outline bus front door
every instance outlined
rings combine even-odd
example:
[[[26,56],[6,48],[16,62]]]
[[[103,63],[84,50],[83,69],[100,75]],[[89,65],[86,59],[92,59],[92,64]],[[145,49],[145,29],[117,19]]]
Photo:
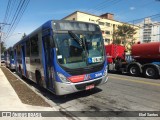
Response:
[[[53,91],[54,90],[53,87],[52,77],[51,73],[52,63],[52,55],[53,57],[51,50],[52,50],[51,47],[50,40],[50,36],[44,36],[43,38],[43,42],[44,56],[43,56],[45,60],[45,69],[44,67],[45,71],[45,77],[47,88]]]

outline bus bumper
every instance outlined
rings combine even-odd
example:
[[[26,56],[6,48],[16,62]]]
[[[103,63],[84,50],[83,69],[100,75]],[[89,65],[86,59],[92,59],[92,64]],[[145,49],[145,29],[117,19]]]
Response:
[[[56,85],[55,86],[56,95],[64,95],[73,93],[81,91],[86,90],[87,86],[93,85],[95,87],[99,85],[101,85],[107,82],[108,80],[108,74],[107,76],[99,77],[101,78],[94,79],[87,81],[76,83],[65,83],[55,82]]]

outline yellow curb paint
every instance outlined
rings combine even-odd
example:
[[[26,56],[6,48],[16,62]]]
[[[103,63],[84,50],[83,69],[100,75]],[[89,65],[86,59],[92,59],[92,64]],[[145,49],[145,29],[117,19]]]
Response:
[[[121,80],[133,82],[138,83],[151,85],[158,86],[160,86],[160,84],[158,83],[153,83],[140,80],[132,80],[124,78],[120,78],[112,76],[109,76],[109,78],[112,78]]]

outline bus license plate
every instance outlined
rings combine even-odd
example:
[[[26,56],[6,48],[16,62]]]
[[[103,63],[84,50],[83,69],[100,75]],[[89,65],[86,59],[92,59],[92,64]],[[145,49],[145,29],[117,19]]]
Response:
[[[93,83],[92,85],[86,86],[86,90],[93,89],[95,87]]]

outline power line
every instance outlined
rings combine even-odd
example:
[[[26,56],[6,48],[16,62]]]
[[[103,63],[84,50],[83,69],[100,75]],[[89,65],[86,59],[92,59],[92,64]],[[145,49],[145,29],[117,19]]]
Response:
[[[5,16],[3,21],[5,24],[7,17],[8,19],[8,13],[10,9],[11,1],[12,0],[8,0],[7,8],[5,14]]]
[[[136,21],[144,20],[146,18],[155,18],[160,17],[160,13],[153,15],[144,17],[142,18],[137,19],[129,21],[128,20],[128,24],[130,22],[134,23]]]
[[[12,20],[10,29],[8,30],[7,35],[7,37],[9,33],[13,27],[16,21],[21,10],[25,1],[26,0],[21,0],[17,8]]]
[[[86,10],[86,11],[90,12],[94,11],[92,8],[96,9],[100,7],[106,3],[110,2],[111,1],[113,0],[106,0],[102,2],[95,6],[94,6],[91,8]]]
[[[99,4],[99,6],[96,7],[96,9],[93,10],[91,9],[92,11],[99,11],[107,7],[110,7],[110,6],[114,5],[120,2],[122,2],[120,0],[113,0],[113,1],[111,0],[111,1],[105,1]],[[143,20],[143,19],[146,18],[145,16],[144,18],[136,19],[135,20],[128,21],[128,23],[131,22],[133,23],[139,20]],[[146,4],[142,5],[139,6],[141,8],[151,3],[151,2],[146,3]],[[155,14],[158,15],[159,15],[154,17],[154,20],[155,18],[159,18],[160,16],[159,16],[160,14]],[[110,3],[110,5],[108,5],[104,3],[109,3],[109,2],[112,2],[112,3]],[[152,16],[147,16],[147,17],[151,17],[154,16],[153,14]],[[140,6],[141,6],[141,7]]]
[[[14,23],[14,24],[10,30],[9,32],[11,35],[13,33],[21,19],[30,1],[31,0],[27,0],[26,3],[25,3],[23,8],[22,9],[20,14],[19,12],[19,15]],[[8,39],[9,35],[8,33],[8,36],[5,38],[5,41],[7,37]]]
[[[12,16],[11,12],[12,14],[14,11],[14,9],[16,5],[18,2],[17,0],[11,0],[13,1],[11,7],[11,9],[8,14],[9,17],[8,18],[6,21],[8,21]]]
[[[17,26],[25,11],[30,1],[31,0],[20,0],[20,2],[19,2],[14,14],[11,21],[11,25],[8,29],[6,35],[4,39],[5,41],[10,35],[10,33],[11,35]]]
[[[105,4],[103,4],[103,6],[100,6],[102,7],[95,10],[99,11],[107,7],[109,7],[118,3],[122,1],[120,0],[115,0],[111,1],[111,3],[109,5]]]
[[[108,4],[114,1],[115,0],[107,0],[109,1],[105,1],[101,3],[94,7],[93,8],[95,9],[90,9],[86,11],[90,12],[93,12],[101,8],[107,4]]]
[[[95,8],[95,9],[102,6],[103,5],[107,2],[113,1],[111,0],[106,0],[102,2],[95,6],[92,7]]]
[[[134,6],[135,9],[138,10],[136,9],[141,9],[148,5],[150,5],[150,4],[154,2],[152,1],[148,1],[150,2],[144,1],[146,2],[142,2],[146,4],[138,4],[138,6]],[[123,14],[123,16],[131,12],[133,12],[133,10],[127,10],[127,12],[124,8],[123,11],[121,8],[117,8],[116,7],[117,11],[113,11],[116,12],[118,11],[119,13],[119,14]],[[124,16],[128,19],[130,17]],[[121,9],[120,13],[119,11],[119,9]],[[129,7],[129,6],[128,5],[128,7]]]
[[[143,29],[144,28],[147,26],[149,27],[160,26],[160,22],[156,22],[158,23],[154,23],[141,26],[139,28]]]
[[[118,3],[122,1],[120,0],[107,0],[109,1],[105,1],[97,5],[97,7],[95,7],[94,11],[93,9],[89,9],[85,11],[87,12],[94,13],[96,10],[96,12],[100,11],[105,8],[108,7],[109,7]],[[82,18],[88,15],[84,15],[80,18]]]

